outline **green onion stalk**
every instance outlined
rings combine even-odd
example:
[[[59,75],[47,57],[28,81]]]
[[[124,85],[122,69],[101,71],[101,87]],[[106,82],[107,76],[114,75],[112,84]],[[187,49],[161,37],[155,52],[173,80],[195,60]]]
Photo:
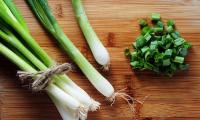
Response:
[[[59,44],[64,50],[79,67],[93,85],[99,92],[105,96],[108,101],[113,102],[115,101],[115,97],[118,96],[124,98],[128,96],[129,98],[131,97],[124,93],[121,93],[115,92],[113,87],[108,80],[99,73],[89,62],[81,53],[75,46],[71,41],[65,34],[59,25],[57,21],[52,13],[47,1],[48,0],[27,0],[30,6],[37,17],[43,25],[55,38],[58,42]]]
[[[17,9],[9,8],[14,6],[16,8],[15,4],[10,0],[0,0],[0,35],[2,42],[9,45],[10,49],[14,49],[15,53],[19,53],[21,54],[17,56],[22,56],[26,58],[37,70],[43,71],[54,65],[55,63],[48,55],[37,43],[32,37],[29,32],[26,24],[22,16],[18,17],[21,15]],[[92,111],[94,111],[99,108],[99,103],[90,98],[88,94],[73,82],[68,76],[64,75],[55,75],[51,78],[58,87],[60,89],[65,93],[76,99],[88,109]],[[16,31],[21,38],[20,40],[15,36]],[[27,71],[30,72],[35,72],[33,71]],[[25,45],[22,43],[26,43]],[[24,61],[26,61],[25,58]]]
[[[96,34],[91,25],[86,14],[81,0],[72,0],[72,4],[75,14],[76,17],[80,27],[87,41],[95,59],[100,65],[102,65],[104,70],[109,70],[110,58],[109,54],[107,50],[103,45],[99,38]]]

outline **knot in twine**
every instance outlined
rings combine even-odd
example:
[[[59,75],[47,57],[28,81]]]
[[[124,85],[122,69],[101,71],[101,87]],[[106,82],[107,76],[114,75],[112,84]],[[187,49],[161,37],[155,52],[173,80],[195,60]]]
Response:
[[[71,64],[67,63],[66,63],[59,65],[55,65],[43,71],[34,72],[34,73],[23,71],[17,71],[17,75],[22,83],[24,84],[24,83],[28,82],[28,85],[31,90],[35,92],[41,91],[45,89],[51,81],[50,77],[51,78],[54,75],[58,74],[62,74],[63,72],[67,72],[71,71],[72,67],[71,68]],[[26,84],[25,86],[27,86]]]

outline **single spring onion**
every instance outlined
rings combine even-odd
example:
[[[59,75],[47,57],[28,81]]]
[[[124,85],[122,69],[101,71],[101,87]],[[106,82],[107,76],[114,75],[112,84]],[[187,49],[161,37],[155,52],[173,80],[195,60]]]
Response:
[[[59,104],[63,106],[64,108],[71,109],[75,111],[76,111],[77,116],[79,119],[79,116],[83,120],[87,117],[87,109],[85,110],[84,106],[81,105],[81,103],[66,93],[62,91],[62,90],[52,83],[51,84],[50,83],[46,89],[47,93],[49,94],[59,102],[58,102],[54,104]],[[4,56],[20,68],[21,70],[31,72],[38,72],[33,67],[28,64],[22,59],[12,51],[0,42],[0,54],[4,55]],[[69,119],[65,119],[63,120],[67,120]]]
[[[105,48],[100,40],[96,34],[88,20],[88,19],[83,6],[81,0],[72,0],[72,5],[78,22],[80,27],[81,28],[83,33],[92,52],[95,59],[99,64],[103,66],[104,70],[108,70],[109,68],[110,61],[110,57],[108,52],[106,48]]]

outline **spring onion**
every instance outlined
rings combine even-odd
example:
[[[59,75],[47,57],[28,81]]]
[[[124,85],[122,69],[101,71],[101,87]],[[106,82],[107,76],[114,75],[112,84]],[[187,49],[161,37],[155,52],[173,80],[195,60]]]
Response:
[[[64,33],[60,27],[58,23],[52,13],[50,8],[49,7],[47,0],[28,0],[28,2],[33,11],[40,21],[44,26],[56,39],[60,45],[68,54],[71,58],[79,67],[86,76],[97,90],[101,93],[109,99],[107,100],[113,101],[118,94],[115,93],[114,90],[113,86],[108,82],[108,80],[101,75],[88,61],[75,46],[70,40]]]
[[[82,108],[83,108],[80,102],[75,99],[66,93],[62,91],[62,90],[52,83],[53,84],[49,84],[49,85],[46,89],[48,94],[50,94],[53,98],[57,100],[55,104],[57,105],[60,104],[62,105],[62,108],[75,110],[78,112],[76,113],[78,118],[77,119],[79,118],[79,112],[86,112],[84,110],[80,111],[79,111],[81,107]],[[4,56],[15,64],[22,70],[30,72],[38,72],[33,67],[28,64],[22,59],[12,51],[0,42],[0,54],[4,55]],[[85,114],[80,117],[88,117]],[[67,113],[63,118],[68,117]],[[69,119],[65,119],[63,120],[67,120]],[[59,109],[61,109],[60,107]]]
[[[41,70],[44,70],[48,68],[39,60],[28,50],[26,48],[9,30],[4,27],[6,26],[1,26],[0,35],[0,37],[2,37],[4,41],[8,43],[14,47],[18,50],[32,62],[36,66]],[[96,102],[89,97],[86,93],[75,84],[67,77],[65,75],[65,77],[67,80],[68,84],[65,84],[65,82],[60,80],[56,80],[56,84],[57,84],[64,90],[76,98],[80,100],[80,101],[88,106],[90,106],[92,111],[96,110],[98,108],[99,104],[100,103]],[[57,79],[59,78],[54,78]],[[83,99],[84,98],[86,99]]]
[[[25,27],[26,23],[21,19],[19,19],[24,17],[20,17],[18,16],[22,15],[18,11],[12,12],[11,7],[15,4],[11,1],[7,2],[4,2],[4,0],[0,0],[0,34],[2,45],[4,44],[8,45],[9,49],[7,51],[8,54],[10,50],[12,54],[13,50],[19,59],[19,57],[25,61],[28,65],[37,70],[42,71],[54,65],[54,60],[51,59],[47,54],[37,43],[32,37],[29,32],[27,28]],[[57,85],[59,89],[66,94],[77,101],[78,100],[85,109],[89,110],[94,111],[99,108],[99,103],[90,98],[88,94],[73,82],[68,76],[64,75],[55,75],[51,77],[55,85]],[[23,68],[28,66],[26,65],[22,66],[24,65],[19,60],[13,61],[16,59],[11,59],[13,55],[8,56],[9,54],[6,56],[6,52],[2,52],[5,56],[10,58],[10,60],[20,67],[22,70],[27,71],[28,68]],[[34,70],[30,71],[27,72],[34,72]],[[17,31],[18,35],[15,35]],[[19,17],[17,20],[17,16]],[[19,41],[19,37],[20,35],[20,39]],[[4,48],[6,47],[2,47],[2,49]],[[52,89],[55,88],[54,86]],[[23,43],[25,42],[26,44]],[[22,64],[21,66],[19,65]],[[78,108],[77,111],[79,110]]]
[[[87,17],[81,0],[72,0],[72,5],[78,22],[80,27],[81,28],[83,33],[92,52],[95,59],[99,64],[103,66],[104,70],[108,70],[109,68],[110,61],[110,57],[108,52],[106,48],[105,48],[100,40],[94,31],[90,23],[89,22]]]

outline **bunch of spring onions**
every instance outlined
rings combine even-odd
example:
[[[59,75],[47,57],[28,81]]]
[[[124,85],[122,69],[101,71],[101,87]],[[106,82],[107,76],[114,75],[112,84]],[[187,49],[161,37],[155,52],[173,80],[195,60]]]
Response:
[[[5,57],[16,65],[25,72],[33,73],[37,73],[39,71],[44,71],[49,69],[56,64],[54,60],[50,58],[46,52],[42,49],[34,39],[29,32],[27,25],[19,11],[16,7],[12,0],[0,0],[0,54],[4,55]],[[46,85],[48,86],[44,88],[50,97],[53,101],[61,115],[64,120],[70,120],[87,119],[87,111],[94,111],[98,109],[100,104],[92,99],[87,93],[78,86],[67,76],[63,74],[58,74],[51,76],[51,82]],[[37,75],[32,79],[36,79]]]
[[[94,31],[92,27],[89,22],[87,17],[81,0],[72,0],[72,4],[75,14],[76,17],[80,27],[88,43],[91,50],[96,61],[101,65],[102,65],[104,70],[109,70],[110,58],[109,54],[106,48],[105,48],[100,40]]]
[[[101,75],[88,61],[75,46],[65,34],[59,25],[54,16],[48,4],[48,1],[46,0],[27,0],[29,4],[29,5],[32,9],[37,17],[43,25],[55,38],[58,42],[59,44],[64,50],[79,67],[93,85],[99,92],[105,96],[107,100],[113,103],[115,100],[116,96],[122,97],[123,98],[128,101],[130,98],[132,101],[132,98],[126,94],[124,93],[115,92],[114,88],[113,87],[108,80]]]

